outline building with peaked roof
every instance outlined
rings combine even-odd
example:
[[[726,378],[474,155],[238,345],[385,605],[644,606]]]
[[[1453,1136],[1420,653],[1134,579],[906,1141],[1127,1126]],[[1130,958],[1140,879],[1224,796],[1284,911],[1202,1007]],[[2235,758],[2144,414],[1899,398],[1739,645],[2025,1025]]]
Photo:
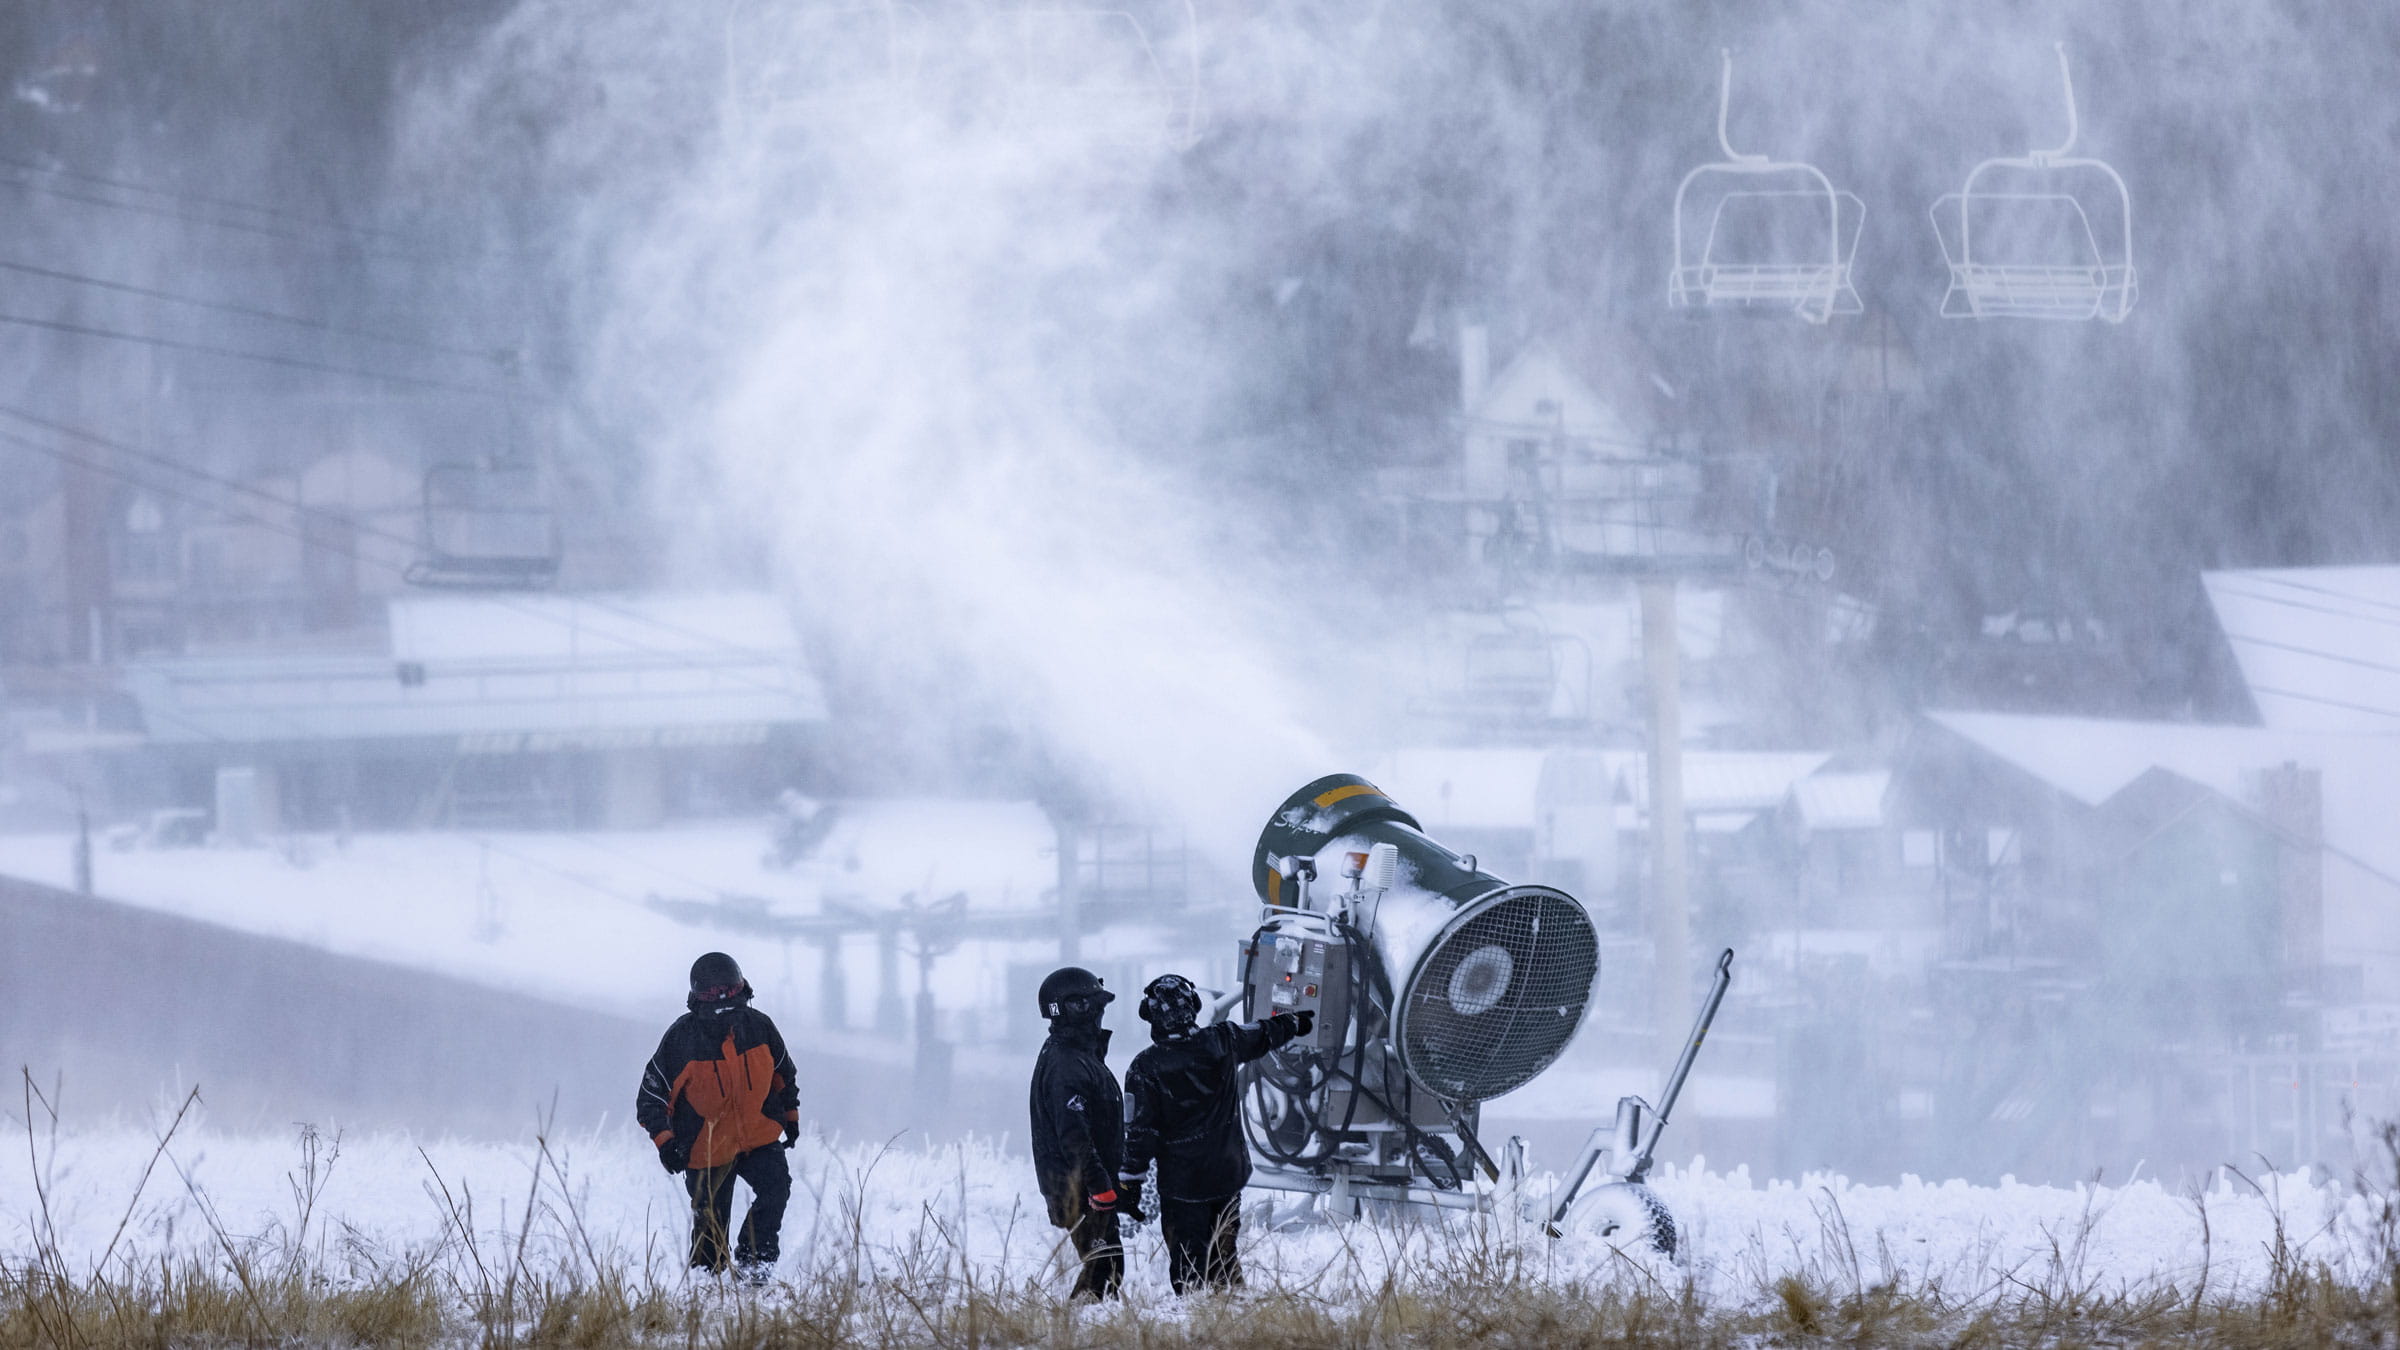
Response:
[[[2264,1155],[2279,1161],[2353,1157],[2347,1123],[2400,1110],[2400,755],[2400,568],[2333,568],[2209,573],[2206,588],[2262,724],[2201,724],[1973,712],[1929,712],[1897,767],[1888,803],[1897,829],[1928,841],[1945,933],[1936,1014],[1967,1047],[1997,1036],[2018,1049],[2011,1062],[1945,1045],[1947,1131],[1980,1135],[2029,1157],[2063,1158],[2116,1140],[2153,1158]]]
[[[487,595],[404,595],[384,602],[385,626],[374,643],[328,650],[277,642],[234,651],[141,658],[126,664],[123,677],[141,719],[137,750],[164,766],[165,794],[178,806],[213,804],[224,818],[228,783],[250,798],[240,810],[267,830],[350,823],[641,827],[673,814],[758,806],[802,768],[807,734],[826,720],[827,706],[787,610],[768,594],[585,596],[523,593]]]
[[[2219,571],[2203,574],[2208,598],[2263,724],[2276,730],[2400,734],[2400,567],[2369,566]]]

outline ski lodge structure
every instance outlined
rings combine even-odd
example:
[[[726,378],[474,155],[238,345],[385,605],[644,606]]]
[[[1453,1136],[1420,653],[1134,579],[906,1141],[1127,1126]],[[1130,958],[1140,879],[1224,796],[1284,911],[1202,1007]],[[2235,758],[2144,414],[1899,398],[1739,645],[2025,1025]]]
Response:
[[[1936,1138],[1961,1130],[2026,1166],[2170,1140],[2169,1156],[2348,1166],[2361,1128],[2400,1113],[2400,663],[2392,629],[2400,610],[2400,567],[2219,571],[2203,578],[2214,613],[2259,716],[2257,725],[2218,725],[1968,712],[1929,712],[1895,772],[1888,808],[1899,831],[1932,852],[1942,955],[1929,985],[1943,1049]]]
[[[791,776],[828,711],[788,610],[766,593],[666,594],[604,589],[605,568],[568,593],[539,588],[558,568],[557,528],[545,502],[495,497],[523,474],[458,464],[413,474],[371,447],[351,442],[292,471],[223,486],[224,511],[128,485],[82,507],[55,493],[0,524],[0,578],[16,602],[0,612],[0,666],[13,779],[57,789],[34,813],[54,823],[77,796],[104,820],[165,814],[213,818],[214,832],[237,841],[308,829],[427,827],[642,827],[675,816],[758,811]],[[78,535],[67,516],[101,507]]]

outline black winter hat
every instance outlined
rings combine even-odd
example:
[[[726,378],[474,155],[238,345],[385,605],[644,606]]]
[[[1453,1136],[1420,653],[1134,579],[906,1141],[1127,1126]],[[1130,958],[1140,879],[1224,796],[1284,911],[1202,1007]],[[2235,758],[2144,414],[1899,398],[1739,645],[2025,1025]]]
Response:
[[[1143,999],[1138,1011],[1140,1017],[1162,1033],[1174,1031],[1195,1024],[1201,1007],[1201,998],[1194,984],[1182,975],[1166,974],[1156,978],[1145,987]]]
[[[711,951],[700,956],[691,967],[689,979],[690,993],[695,996],[721,996],[720,991],[728,993],[739,989],[747,983],[738,965],[732,957],[724,953]]]

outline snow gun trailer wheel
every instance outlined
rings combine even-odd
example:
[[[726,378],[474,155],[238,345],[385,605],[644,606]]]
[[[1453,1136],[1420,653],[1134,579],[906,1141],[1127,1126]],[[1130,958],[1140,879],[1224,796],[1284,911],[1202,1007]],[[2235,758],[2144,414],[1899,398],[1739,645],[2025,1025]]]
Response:
[[[1676,1222],[1664,1202],[1644,1184],[1614,1181],[1588,1190],[1575,1199],[1567,1215],[1566,1230],[1598,1236],[1612,1247],[1631,1252],[1653,1251],[1673,1259],[1679,1255],[1679,1236]]]

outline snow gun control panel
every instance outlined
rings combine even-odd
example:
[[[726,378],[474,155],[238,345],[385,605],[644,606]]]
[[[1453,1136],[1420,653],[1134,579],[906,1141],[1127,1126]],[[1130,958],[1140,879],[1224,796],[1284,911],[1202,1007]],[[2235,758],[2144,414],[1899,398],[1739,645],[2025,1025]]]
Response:
[[[1306,1009],[1317,1014],[1313,1036],[1298,1043],[1334,1052],[1341,1048],[1347,1023],[1353,954],[1344,940],[1319,936],[1260,932],[1244,951],[1249,978],[1244,1005],[1249,1020]]]

